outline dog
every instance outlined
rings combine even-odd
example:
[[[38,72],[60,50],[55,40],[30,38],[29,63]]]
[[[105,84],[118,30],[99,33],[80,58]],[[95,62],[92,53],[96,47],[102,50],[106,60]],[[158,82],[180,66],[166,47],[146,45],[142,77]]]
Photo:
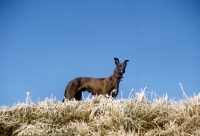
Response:
[[[76,99],[76,100],[80,101],[82,98],[82,92],[87,91],[93,95],[105,95],[103,96],[109,95],[113,97],[114,98],[117,96],[118,92],[119,84],[121,80],[122,77],[123,79],[123,75],[125,72],[126,67],[129,60],[126,60],[122,63],[120,62],[118,58],[114,58],[114,60],[116,67],[114,70],[113,74],[110,77],[106,78],[98,78],[82,77],[78,77],[70,81],[66,87],[64,95],[63,102],[67,99],[68,100]]]

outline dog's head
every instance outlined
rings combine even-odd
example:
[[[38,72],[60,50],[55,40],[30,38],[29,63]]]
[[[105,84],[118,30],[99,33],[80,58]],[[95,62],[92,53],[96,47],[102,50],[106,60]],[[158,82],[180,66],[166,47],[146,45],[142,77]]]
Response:
[[[126,70],[127,62],[130,60],[126,60],[122,63],[120,62],[118,58],[114,58],[116,66],[116,72],[121,75],[123,75],[125,72],[125,68]]]

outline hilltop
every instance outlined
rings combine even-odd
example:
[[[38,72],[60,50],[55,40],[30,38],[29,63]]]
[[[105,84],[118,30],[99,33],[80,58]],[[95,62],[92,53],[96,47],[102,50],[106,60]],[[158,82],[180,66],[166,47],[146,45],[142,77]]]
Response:
[[[64,103],[58,101],[54,98],[48,98],[41,102],[33,103],[27,94],[26,102],[17,104],[11,107],[3,106],[0,109],[0,135],[4,136],[9,135],[73,135],[85,136],[88,135],[102,136],[107,135],[119,136],[126,135],[146,135],[144,136],[153,135],[164,135],[162,136],[171,135],[200,135],[200,94],[193,97],[177,101],[167,99],[167,97],[156,98],[151,101],[147,101],[144,90],[135,96],[128,99],[120,99],[106,98],[102,96],[94,97],[91,99],[86,99],[83,101],[68,101]]]

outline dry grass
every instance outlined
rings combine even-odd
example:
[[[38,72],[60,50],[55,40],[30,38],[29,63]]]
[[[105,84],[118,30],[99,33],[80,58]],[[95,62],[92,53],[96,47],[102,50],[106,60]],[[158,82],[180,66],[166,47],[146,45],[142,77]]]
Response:
[[[167,100],[167,97],[156,98],[150,102],[146,98],[143,90],[134,97],[131,94],[129,99],[121,99],[115,100],[111,98],[107,98],[100,96],[87,99],[84,101],[69,101],[62,103],[54,98],[47,99],[41,102],[33,103],[27,93],[26,103],[20,103],[11,107],[2,106],[0,109],[0,135],[39,135],[66,135],[71,136],[75,135],[82,136],[102,136],[106,135],[115,136],[141,135],[148,136],[156,135],[163,136],[174,135],[176,136],[181,135],[185,136],[196,135],[200,135],[200,94],[191,98],[186,98],[179,101]]]

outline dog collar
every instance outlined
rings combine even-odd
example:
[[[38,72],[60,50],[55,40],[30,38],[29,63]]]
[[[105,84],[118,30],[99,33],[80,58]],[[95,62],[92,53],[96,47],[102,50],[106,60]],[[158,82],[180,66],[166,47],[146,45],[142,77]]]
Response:
[[[114,71],[113,74],[113,75],[119,79],[123,76],[119,74]]]

